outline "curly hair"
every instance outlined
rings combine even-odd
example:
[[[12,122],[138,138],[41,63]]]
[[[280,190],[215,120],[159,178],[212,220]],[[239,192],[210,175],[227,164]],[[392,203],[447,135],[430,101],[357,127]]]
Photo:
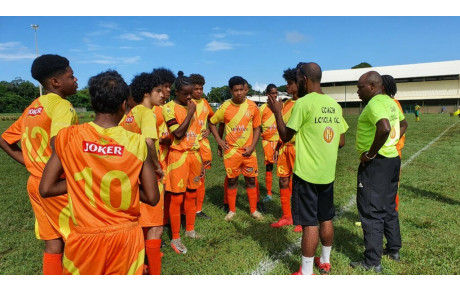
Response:
[[[45,85],[46,80],[52,77],[58,76],[66,72],[66,71],[69,66],[69,61],[67,58],[57,55],[50,54],[46,54],[38,57],[34,60],[31,69],[31,74],[34,79],[38,81],[43,85]]]
[[[162,84],[167,83],[168,83],[172,85],[175,81],[176,77],[172,71],[163,67],[161,67],[153,70],[152,73],[158,76],[159,76],[160,79]]]
[[[247,84],[247,81],[243,78],[240,76],[234,76],[230,78],[228,82],[230,90],[233,90],[233,86],[238,85],[242,85]]]
[[[198,74],[190,74],[189,78],[191,79],[193,84],[196,85],[204,86],[205,83],[205,79],[202,75]]]
[[[397,91],[397,88],[395,79],[390,75],[382,75],[382,84],[384,88],[385,93],[389,96],[393,98],[394,98],[395,95]]]
[[[114,70],[108,70],[90,78],[88,82],[89,93],[91,98],[91,103],[93,108],[96,113],[107,113],[112,114],[117,112],[124,101],[126,101],[130,93],[129,91],[129,87],[119,73]]]
[[[297,81],[296,74],[296,69],[294,68],[289,68],[285,70],[284,69],[282,77],[284,78],[286,82],[291,81],[295,82]]]
[[[181,91],[183,87],[191,85],[193,85],[192,79],[183,75],[185,74],[181,71],[178,72],[178,76],[176,79],[174,83],[175,89],[177,91]]]
[[[276,85],[272,84],[268,84],[270,85],[267,85],[265,92],[265,94],[268,94],[273,88],[277,89]]]
[[[135,103],[138,104],[142,102],[144,98],[144,93],[150,93],[153,89],[153,88],[157,87],[161,85],[161,81],[159,76],[151,73],[142,73],[135,76],[132,81],[130,85],[131,96],[132,96]]]

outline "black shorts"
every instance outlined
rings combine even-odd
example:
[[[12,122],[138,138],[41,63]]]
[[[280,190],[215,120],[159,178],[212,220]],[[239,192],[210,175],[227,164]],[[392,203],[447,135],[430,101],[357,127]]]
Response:
[[[327,221],[332,220],[335,216],[335,210],[333,200],[333,186],[334,182],[327,184],[313,184],[303,180],[295,174],[293,174],[293,186],[291,202],[291,209],[294,225],[311,226],[316,226],[319,221]]]

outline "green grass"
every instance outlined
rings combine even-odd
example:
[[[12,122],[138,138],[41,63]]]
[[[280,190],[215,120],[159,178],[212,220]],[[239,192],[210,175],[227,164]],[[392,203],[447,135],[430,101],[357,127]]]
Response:
[[[403,150],[403,163],[455,122],[457,124],[403,169],[401,177],[400,196],[400,219],[403,244],[400,264],[383,257],[384,274],[459,274],[460,249],[458,245],[460,238],[460,220],[459,216],[460,194],[459,188],[460,182],[458,166],[460,158],[460,125],[457,118],[452,118],[447,115],[433,115],[425,114],[417,124],[413,115],[407,115],[409,126],[406,136],[406,146]],[[249,274],[258,269],[260,261],[278,261],[266,274],[289,274],[298,269],[300,262],[299,234],[293,232],[292,227],[273,229],[268,225],[281,216],[279,197],[278,177],[273,179],[274,201],[268,204],[264,222],[257,222],[249,216],[249,207],[242,177],[240,178],[237,202],[237,216],[233,222],[223,221],[225,214],[221,209],[223,193],[224,169],[222,159],[214,155],[212,169],[207,172],[204,211],[214,218],[210,221],[197,218],[196,229],[204,238],[195,241],[183,235],[183,241],[189,251],[184,255],[177,255],[169,246],[163,249],[163,274]],[[27,171],[0,151],[0,183],[2,203],[0,203],[0,274],[40,274],[43,243],[35,239],[33,213],[26,193]],[[357,116],[346,116],[350,128],[346,135],[346,146],[339,151],[335,189],[336,212],[341,214],[334,220],[335,236],[331,259],[334,274],[373,274],[364,271],[351,269],[348,265],[350,261],[360,260],[364,249],[361,228],[354,225],[359,220],[355,203],[348,209],[343,208],[356,196],[356,175],[358,164],[358,156],[354,148]],[[259,143],[257,148],[261,197],[266,195],[262,147]],[[0,121],[0,132],[4,131],[13,121]],[[216,153],[216,144],[211,137],[212,153]],[[166,230],[164,238],[168,245],[170,239]],[[289,255],[282,255],[287,248],[293,251]],[[80,122],[89,121],[87,114]]]

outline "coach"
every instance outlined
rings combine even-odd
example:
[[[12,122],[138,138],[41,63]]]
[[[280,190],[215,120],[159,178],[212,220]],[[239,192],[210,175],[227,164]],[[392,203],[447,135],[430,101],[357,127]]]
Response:
[[[353,268],[360,267],[377,272],[382,272],[381,260],[383,249],[383,234],[387,236],[387,243],[385,253],[393,257],[399,257],[399,250],[401,246],[401,239],[398,214],[395,208],[395,198],[398,187],[400,167],[401,162],[396,148],[396,144],[405,131],[408,125],[403,114],[398,108],[395,102],[388,96],[382,94],[382,78],[377,72],[371,71],[360,76],[357,86],[359,98],[364,102],[365,106],[358,120],[356,142],[356,148],[360,156],[360,164],[358,169],[357,186],[357,205],[363,230],[365,248],[363,261],[349,263]]]

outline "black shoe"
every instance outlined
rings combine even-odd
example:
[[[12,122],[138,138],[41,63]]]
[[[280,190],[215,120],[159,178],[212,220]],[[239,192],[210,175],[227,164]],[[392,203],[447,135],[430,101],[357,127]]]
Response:
[[[196,213],[196,217],[199,217],[204,219],[211,220],[212,218],[204,213],[205,212],[201,211]]]
[[[368,271],[371,270],[372,270],[377,273],[381,273],[382,272],[382,268],[381,264],[375,265],[377,266],[368,265],[362,261],[360,262],[351,262],[350,265],[352,268],[356,268],[360,267],[363,268]]]
[[[258,202],[257,203],[257,210],[258,210],[263,213],[265,213],[266,209],[264,205],[262,204],[264,203]]]
[[[161,248],[166,247],[165,241],[162,239],[161,240]]]
[[[400,261],[400,256],[399,251],[392,251],[385,248],[383,251],[383,255],[389,256],[388,257],[391,259],[395,261]]]
[[[229,204],[228,203],[224,203],[222,208],[226,214],[227,213],[230,211],[229,208]]]

